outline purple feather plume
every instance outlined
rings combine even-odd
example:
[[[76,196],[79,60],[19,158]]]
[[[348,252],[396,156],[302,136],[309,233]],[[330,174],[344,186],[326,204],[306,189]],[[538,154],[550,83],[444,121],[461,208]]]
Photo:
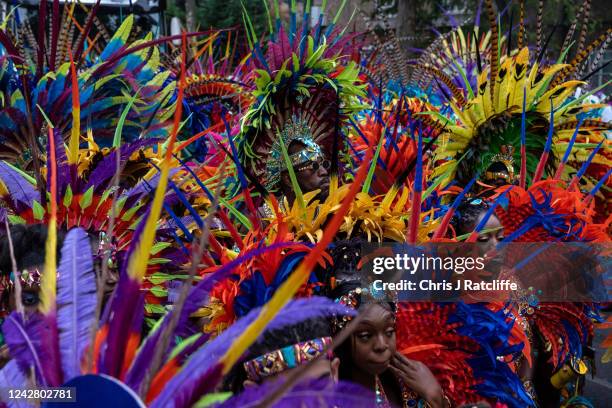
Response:
[[[110,317],[108,323],[108,336],[100,354],[99,367],[101,373],[110,375],[119,378],[120,372],[123,361],[123,354],[133,321],[133,313],[140,306],[142,307],[142,298],[146,294],[140,291],[140,284],[136,281],[131,279],[126,274],[122,274],[112,299],[111,310]]]
[[[58,272],[57,295],[57,323],[58,327],[61,361],[65,382],[81,374],[81,357],[88,343],[92,321],[95,317],[96,303],[96,278],[93,270],[92,251],[87,233],[80,228],[70,230],[63,244],[61,260]]]
[[[150,181],[142,180],[135,186],[125,193],[129,197],[137,197],[155,190],[159,182],[160,177],[159,172],[152,177]],[[169,174],[168,178],[171,178],[178,172],[179,168],[171,168]]]
[[[198,397],[197,391],[202,387],[203,379],[209,385],[213,380],[219,382],[220,377],[211,378],[210,373],[219,368],[218,361],[232,345],[234,340],[258,317],[261,308],[253,310],[223,332],[216,338],[194,353],[179,372],[167,383],[165,388],[153,402],[152,407],[179,407],[193,405]],[[321,297],[314,297],[294,300],[282,309],[266,328],[267,331],[279,329],[313,318],[331,317],[335,315],[355,315],[356,312],[327,298]]]
[[[21,175],[3,161],[0,161],[0,179],[6,186],[10,194],[16,209],[20,210],[24,208],[24,206],[28,208],[31,207],[34,200],[39,199],[39,195],[35,188]]]
[[[97,189],[113,177],[116,171],[117,150],[114,150],[101,161],[92,172],[89,177],[85,190],[87,190],[90,186],[94,186]],[[124,145],[120,147],[120,161],[122,166],[126,162],[133,153],[142,148],[158,143],[161,139],[141,139],[132,143]]]
[[[42,337],[44,321],[43,317],[40,313],[29,314],[26,322],[18,312],[13,312],[6,318],[2,327],[6,343],[9,348],[10,354],[17,363],[22,372],[29,373],[32,366],[38,382],[42,385],[46,385],[46,381],[44,376],[45,370],[45,366]]]
[[[333,383],[330,379],[303,380],[284,393],[281,398],[269,406],[275,408],[312,407],[360,407],[375,406],[375,396],[372,392],[361,386],[348,382]],[[256,407],[265,402],[267,397],[285,387],[284,380],[282,379],[272,382],[267,382],[256,387],[252,387],[220,404],[216,408],[245,407]]]

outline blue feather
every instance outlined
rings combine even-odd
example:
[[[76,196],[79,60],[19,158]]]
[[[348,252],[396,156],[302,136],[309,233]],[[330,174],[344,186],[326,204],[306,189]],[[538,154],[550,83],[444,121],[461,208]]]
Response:
[[[551,99],[551,106],[549,124],[549,129],[547,139],[544,150],[546,153],[550,152],[552,145],[552,140],[554,132],[554,108],[552,98]]]
[[[562,162],[566,163],[573,148],[574,143],[584,119],[584,117],[580,117],[579,121],[574,132],[563,157]]]
[[[594,196],[608,179],[612,174],[612,169],[609,169],[604,176],[604,177],[601,178],[596,185],[591,191],[589,194],[590,196]]]
[[[584,174],[588,168],[592,161],[604,142],[602,140],[590,154],[586,161],[585,161],[576,175],[577,179],[581,179]]]

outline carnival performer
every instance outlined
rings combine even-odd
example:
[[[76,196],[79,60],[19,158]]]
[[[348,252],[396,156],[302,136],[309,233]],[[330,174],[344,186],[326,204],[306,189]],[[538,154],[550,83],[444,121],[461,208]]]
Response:
[[[340,360],[340,378],[353,381],[375,392],[377,407],[401,406],[406,407],[419,406],[421,400],[432,407],[450,407],[451,404],[433,374],[423,363],[408,359],[397,351],[395,327],[396,321],[396,306],[391,302],[377,301],[364,289],[360,288],[356,281],[342,283],[334,293],[338,294],[343,293],[336,301],[347,306],[360,311],[359,321],[349,337],[338,349]],[[342,330],[351,319],[346,317],[336,320],[336,330]]]

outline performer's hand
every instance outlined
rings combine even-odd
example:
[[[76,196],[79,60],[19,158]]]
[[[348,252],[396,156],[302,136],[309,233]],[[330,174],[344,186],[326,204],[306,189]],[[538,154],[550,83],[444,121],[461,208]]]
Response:
[[[408,387],[426,401],[434,408],[446,408],[446,404],[443,391],[440,385],[429,369],[426,365],[418,361],[407,359],[397,351],[392,358],[390,368],[395,375],[403,380]]]

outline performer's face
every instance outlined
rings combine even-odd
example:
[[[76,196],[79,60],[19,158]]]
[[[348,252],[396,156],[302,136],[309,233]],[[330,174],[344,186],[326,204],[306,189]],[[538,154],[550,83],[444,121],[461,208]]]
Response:
[[[494,247],[504,239],[504,233],[503,228],[498,218],[493,213],[487,221],[482,231],[488,231],[486,232],[481,232],[478,237],[478,242],[485,243],[492,247]],[[476,221],[475,225],[472,226],[472,231],[476,226],[477,224],[481,222],[487,211],[482,211],[479,215]]]
[[[328,196],[329,190],[329,161],[321,157],[316,160],[304,163],[294,167],[296,177],[302,193],[312,192],[310,191],[321,190],[317,198],[324,199]],[[304,144],[297,142],[290,145],[288,153],[293,154],[298,152],[306,148]],[[287,189],[291,190],[291,182],[287,171],[282,174],[282,182]]]
[[[21,282],[21,302],[24,308],[27,313],[32,313],[36,311],[39,305],[40,301],[39,292],[40,294],[40,287],[38,283],[32,283],[30,284]],[[9,303],[9,310],[16,310],[16,304],[15,291],[14,285],[10,292]],[[37,270],[41,271],[44,269],[44,265],[40,265],[37,267],[32,267],[26,269],[29,271]]]
[[[362,309],[362,317],[352,335],[352,359],[355,367],[371,375],[379,375],[388,369],[392,357],[396,351],[395,318],[391,311],[378,304],[372,304]]]
[[[316,190],[321,190],[318,198],[322,199],[326,198],[329,192],[329,175],[328,170],[329,166],[326,160],[321,159],[319,160],[310,162],[300,166],[298,166],[296,174],[302,192],[308,192]]]

